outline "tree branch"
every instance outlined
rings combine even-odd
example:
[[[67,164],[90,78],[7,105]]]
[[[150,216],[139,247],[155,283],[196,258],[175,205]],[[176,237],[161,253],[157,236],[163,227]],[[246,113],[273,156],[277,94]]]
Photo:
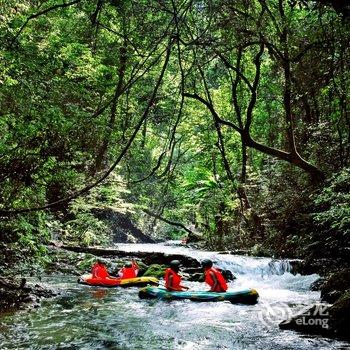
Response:
[[[168,45],[165,60],[159,76],[150,99],[144,112],[132,134],[127,143],[124,147],[120,153],[118,157],[109,169],[98,180],[69,196],[43,206],[30,208],[26,208],[10,210],[0,210],[0,216],[8,216],[48,209],[74,199],[88,192],[95,187],[104,181],[111,173],[116,167],[123,158],[129,149],[140,129],[142,125],[149,113],[151,108],[153,105],[159,88],[162,82],[164,75],[166,69],[170,58],[171,48],[173,43],[171,40]]]
[[[18,38],[27,25],[30,20],[38,17],[49,12],[59,8],[63,8],[68,7],[75,4],[80,2],[82,0],[75,0],[69,3],[58,4],[48,8],[42,11],[36,13],[29,16],[26,21],[19,30],[11,42],[9,46],[11,47]]]
[[[194,234],[193,232],[181,223],[175,222],[167,219],[157,214],[153,213],[147,209],[142,209],[142,211],[148,215],[160,220],[170,225],[182,228],[184,230],[188,233],[190,234]]]
[[[240,133],[243,131],[239,127],[232,123],[232,122],[221,119],[211,104],[207,101],[197,94],[193,94],[187,93],[185,91],[184,96],[187,97],[192,98],[197,100],[199,101],[207,107],[213,115],[216,120],[222,124],[229,126],[236,130],[236,131]]]

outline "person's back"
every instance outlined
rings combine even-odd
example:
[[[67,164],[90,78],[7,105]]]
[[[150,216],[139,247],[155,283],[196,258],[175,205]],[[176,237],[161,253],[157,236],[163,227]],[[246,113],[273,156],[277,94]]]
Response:
[[[205,282],[211,287],[210,291],[213,292],[226,292],[228,288],[226,281],[221,272],[213,267],[211,260],[206,259],[202,261],[202,265],[205,271]]]
[[[172,291],[181,291],[184,289],[188,289],[188,287],[182,286],[181,283],[181,276],[178,274],[180,262],[178,260],[174,260],[170,262],[170,266],[167,270],[166,268],[164,279],[165,279],[165,286],[167,290]]]
[[[136,278],[139,270],[139,268],[136,262],[137,261],[132,260],[131,264],[130,262],[125,263],[124,267],[119,271],[119,276],[123,279],[125,279]]]
[[[98,261],[93,265],[92,270],[92,276],[96,278],[105,278],[109,277],[109,274],[105,266],[101,261]]]

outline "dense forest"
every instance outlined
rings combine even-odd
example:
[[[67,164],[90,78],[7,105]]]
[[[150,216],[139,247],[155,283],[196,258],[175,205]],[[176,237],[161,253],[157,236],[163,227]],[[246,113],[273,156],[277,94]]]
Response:
[[[157,239],[188,237],[188,241],[200,239],[211,249],[250,249],[256,255],[342,257],[349,255],[350,213],[350,8],[346,1],[277,0],[181,0],[132,1],[106,0],[1,0],[0,27],[0,217],[0,237],[1,259],[28,256],[45,262],[45,246],[51,240],[90,245],[109,244],[112,233],[111,223],[101,213],[117,213],[127,216],[145,233]]]

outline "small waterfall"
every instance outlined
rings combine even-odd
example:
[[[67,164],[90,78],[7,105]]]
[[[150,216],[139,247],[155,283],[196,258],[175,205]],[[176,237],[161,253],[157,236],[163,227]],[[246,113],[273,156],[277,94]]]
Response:
[[[260,296],[258,305],[240,305],[227,302],[213,303],[196,303],[189,301],[148,301],[139,299],[136,288],[107,288],[83,286],[76,283],[76,276],[48,276],[46,282],[63,289],[64,293],[55,298],[46,300],[41,307],[30,312],[22,312],[0,319],[0,348],[8,350],[27,349],[50,349],[63,348],[92,350],[97,349],[189,349],[193,350],[224,349],[308,350],[321,349],[337,350],[346,348],[343,343],[333,340],[325,340],[321,338],[300,336],[297,332],[282,332],[277,325],[282,320],[319,299],[319,293],[308,290],[310,285],[318,275],[303,276],[290,274],[291,266],[289,261],[262,257],[251,257],[196,250],[183,246],[171,246],[163,244],[117,244],[120,250],[129,251],[158,252],[187,255],[200,261],[207,258],[211,259],[218,268],[231,270],[237,279],[228,283],[231,290],[250,288],[256,289]],[[185,282],[193,290],[206,290],[207,286],[202,282]]]
[[[292,269],[291,265],[289,260],[282,260],[266,258],[247,257],[237,256],[224,255],[219,258],[217,257],[213,259],[217,267],[229,270],[233,273],[242,275],[249,274],[261,276],[282,275],[286,273],[291,273]]]

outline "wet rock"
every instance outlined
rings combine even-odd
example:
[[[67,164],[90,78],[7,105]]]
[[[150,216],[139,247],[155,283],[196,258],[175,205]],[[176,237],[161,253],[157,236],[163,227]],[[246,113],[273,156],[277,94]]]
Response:
[[[282,329],[286,329],[299,331],[303,333],[312,334],[329,335],[329,306],[321,304],[317,304],[304,311],[294,316],[290,319],[282,322],[278,325]]]
[[[192,231],[193,232],[189,233],[186,239],[186,242],[187,244],[192,243],[197,243],[203,241],[204,241],[204,237],[199,234]]]
[[[192,267],[187,268],[185,267],[186,268],[181,268],[181,271],[188,274],[203,273],[203,271],[202,267],[196,267],[192,268]]]
[[[281,329],[288,329],[297,331],[308,334],[317,334],[329,337],[336,338],[350,339],[349,327],[350,321],[350,288],[332,305],[326,304],[317,304],[305,311],[292,317],[291,319],[284,321],[279,325]]]
[[[164,277],[165,271],[168,267],[169,266],[157,264],[152,264],[152,266],[151,264],[143,275],[144,276],[153,276],[159,279]]]
[[[343,266],[343,264],[335,259],[325,258],[316,259],[309,257],[305,260],[295,259],[289,260],[292,269],[291,273],[296,274],[306,275],[313,274],[318,274],[322,276],[327,276],[330,272],[335,271],[340,267],[338,266]]]
[[[156,241],[149,236],[145,234],[138,228],[137,228],[128,215],[118,212],[110,208],[94,208],[92,211],[94,215],[99,219],[108,222],[110,226],[113,233],[113,242],[120,243],[153,243]]]
[[[33,285],[27,283],[26,279],[4,278],[0,278],[0,309],[16,308],[20,308],[26,304],[30,304],[34,305],[39,303],[40,299],[54,296],[58,294],[58,293],[48,289],[38,284]]]
[[[220,269],[219,269],[221,272],[226,281],[232,281],[236,278],[230,270]]]
[[[310,285],[310,290],[313,291],[317,291],[321,290],[322,287],[326,281],[326,278],[322,277],[319,278]]]
[[[159,252],[128,252],[115,249],[99,247],[93,247],[71,246],[64,246],[61,248],[71,251],[81,253],[87,253],[92,254],[99,257],[122,257],[137,258],[142,260],[146,265],[159,264],[169,265],[170,261],[175,260],[179,260],[182,266],[187,267],[200,267],[200,263],[195,259],[191,257],[185,255],[177,254],[167,254]]]
[[[216,253],[218,254],[222,254],[239,255],[245,255],[249,256],[253,255],[251,249],[234,249],[236,250],[232,250],[220,251]]]
[[[350,289],[348,289],[330,308],[330,314],[332,319],[331,328],[336,335],[350,339],[349,327],[350,323]]]
[[[350,269],[344,269],[331,275],[327,281],[323,285],[321,289],[321,297],[322,301],[327,301],[325,302],[333,303],[343,295],[346,290],[350,288]]]
[[[191,257],[179,254],[169,254],[154,252],[151,253],[143,252],[142,253],[143,259],[142,257],[143,262],[147,264],[147,265],[156,264],[161,264],[166,265],[168,266],[171,261],[174,260],[179,260],[182,266],[185,267],[200,267],[200,263],[195,259]],[[137,253],[138,255],[141,253]]]
[[[204,282],[204,273],[196,273],[189,275],[190,276],[186,279],[189,281],[200,282]]]

